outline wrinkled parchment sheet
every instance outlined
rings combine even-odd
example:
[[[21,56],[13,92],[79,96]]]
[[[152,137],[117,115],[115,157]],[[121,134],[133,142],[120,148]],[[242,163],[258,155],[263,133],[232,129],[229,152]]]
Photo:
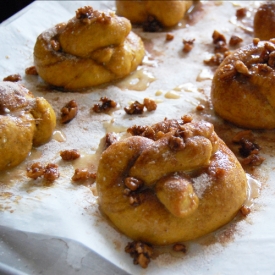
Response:
[[[203,60],[208,58],[213,54],[212,33],[217,30],[225,35],[228,41],[233,33],[243,38],[243,45],[252,42],[252,15],[259,2],[245,1],[209,1],[201,2],[201,7],[191,13],[192,20],[183,20],[178,27],[159,33],[144,33],[140,28],[134,27],[133,31],[140,35],[144,41],[147,53],[143,63],[131,76],[123,80],[76,93],[62,92],[50,88],[36,76],[25,76],[25,68],[33,65],[33,49],[36,38],[41,32],[59,23],[64,22],[73,17],[78,7],[90,5],[98,9],[115,9],[114,1],[36,1],[30,6],[0,25],[0,78],[17,73],[21,74],[23,84],[37,96],[44,96],[52,105],[60,120],[60,109],[70,100],[75,99],[80,108],[77,117],[66,125],[57,124],[56,132],[50,142],[38,148],[33,149],[30,155],[24,162],[14,169],[1,173],[0,180],[0,225],[11,229],[11,235],[17,236],[16,230],[45,235],[49,238],[41,238],[41,242],[49,242],[50,236],[72,240],[84,245],[87,249],[82,254],[77,250],[70,250],[69,256],[63,259],[65,273],[65,265],[70,265],[76,273],[81,270],[83,254],[93,250],[107,260],[130,274],[258,274],[275,274],[275,176],[274,171],[275,163],[271,153],[273,149],[262,151],[266,159],[262,166],[263,181],[260,195],[254,202],[252,213],[245,219],[228,225],[221,229],[213,242],[201,240],[188,243],[188,253],[175,256],[165,253],[152,260],[147,269],[133,265],[132,259],[123,251],[129,240],[113,229],[99,211],[94,187],[75,184],[70,180],[76,167],[88,168],[96,164],[96,152],[101,140],[108,131],[121,133],[134,124],[141,125],[148,125],[162,120],[166,117],[179,119],[186,114],[196,114],[196,107],[200,104],[207,104],[214,69],[203,64]],[[61,176],[51,185],[46,186],[39,180],[34,181],[25,177],[27,164],[37,161],[58,164]],[[158,104],[157,110],[134,116],[125,115],[124,108],[137,99],[141,103],[145,97],[153,98]],[[32,263],[24,261],[24,254],[6,262],[2,256],[11,249],[16,251],[16,240],[11,248],[2,240],[0,244],[0,262],[15,267],[23,272],[30,273]],[[90,111],[103,95],[119,103],[119,108],[110,114],[96,114]],[[78,148],[82,157],[73,163],[65,163],[59,156],[60,150]],[[236,9],[246,6],[250,9],[246,21],[236,21]],[[182,51],[183,39],[188,40],[195,39],[194,47],[188,55]],[[174,33],[174,38],[171,42],[166,41],[166,32]],[[50,274],[48,266],[41,266],[41,274]],[[216,119],[212,113],[203,117],[212,121]],[[77,264],[71,264],[77,260]],[[61,247],[65,244],[60,242]]]

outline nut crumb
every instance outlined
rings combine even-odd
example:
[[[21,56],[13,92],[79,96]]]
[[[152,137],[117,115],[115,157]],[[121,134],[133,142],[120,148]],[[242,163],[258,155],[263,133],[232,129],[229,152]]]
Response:
[[[130,107],[125,107],[124,109],[127,114],[130,115],[138,114],[142,114],[144,110],[144,104],[142,104],[137,101],[136,101],[129,106]]]
[[[80,154],[77,149],[74,149],[70,150],[65,150],[60,152],[60,155],[63,160],[68,161],[74,160],[80,157]]]
[[[35,163],[34,163],[29,167],[27,169],[27,177],[34,179],[38,179],[36,178],[41,177],[44,175],[44,171],[45,171],[44,167],[41,163],[37,162]]]
[[[92,109],[94,112],[99,113],[106,112],[110,110],[111,108],[115,108],[117,105],[117,103],[116,102],[112,100],[107,98],[108,97],[101,97],[100,102],[101,100],[102,104],[95,104]]]
[[[186,253],[187,250],[185,245],[180,243],[177,243],[173,245],[173,251]]]
[[[148,111],[150,112],[155,110],[157,109],[157,105],[155,101],[151,99],[147,98],[144,98],[144,102],[143,103],[145,107],[147,110]]]
[[[76,182],[77,181],[85,181],[89,179],[92,179],[93,181],[94,182],[96,178],[96,173],[89,172],[87,169],[81,169],[77,168],[76,170],[75,168],[74,176],[73,174],[72,180]]]
[[[52,182],[56,179],[59,178],[60,175],[58,170],[58,166],[56,164],[50,163],[45,167],[44,175],[44,179],[46,179],[48,181]]]
[[[31,66],[25,69],[25,74],[28,75],[38,75],[38,74],[37,70],[35,66]]]
[[[3,77],[3,81],[17,82],[22,80],[22,78],[20,74],[12,74],[14,75],[10,75],[4,78]]]
[[[76,117],[78,111],[78,107],[76,101],[74,100],[72,100],[66,104],[61,110],[61,123],[65,124],[69,122]]]
[[[153,254],[153,248],[151,245],[137,241],[132,241],[134,242],[129,242],[125,248],[125,252],[130,254],[130,255],[133,259],[133,261],[135,265],[139,264],[142,268],[147,268],[151,258]]]
[[[166,36],[166,41],[170,41],[174,39],[174,35],[171,33],[167,33]]]
[[[194,43],[195,39],[191,39],[193,40],[183,40],[184,47],[183,48],[183,52],[187,53],[191,51],[193,49],[194,45]]]
[[[236,16],[238,19],[246,16],[247,12],[247,9],[245,8],[240,8],[236,10]]]
[[[243,43],[243,39],[238,36],[234,35],[232,35],[230,39],[229,44],[230,46],[234,46],[239,45],[242,41]]]
[[[250,215],[251,209],[248,207],[243,205],[240,210],[241,214],[246,217],[249,213]]]

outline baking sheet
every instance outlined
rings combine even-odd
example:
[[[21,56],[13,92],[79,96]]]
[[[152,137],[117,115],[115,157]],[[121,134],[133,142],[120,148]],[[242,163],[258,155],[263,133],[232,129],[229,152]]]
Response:
[[[266,159],[264,163],[253,171],[253,175],[262,181],[262,189],[259,197],[255,200],[252,213],[245,219],[228,225],[209,237],[188,243],[188,253],[181,255],[171,255],[167,252],[152,260],[147,270],[133,264],[131,258],[123,250],[129,240],[111,227],[102,216],[98,208],[94,187],[72,184],[71,179],[75,168],[96,166],[96,152],[102,137],[109,131],[122,132],[131,125],[151,124],[167,118],[177,118],[190,113],[197,116],[196,107],[199,103],[208,106],[213,68],[203,65],[203,60],[213,54],[212,34],[215,29],[222,33],[229,39],[232,34],[238,35],[244,39],[243,44],[250,43],[253,37],[251,26],[252,15],[259,1],[205,1],[191,13],[189,20],[183,20],[178,27],[159,33],[145,33],[139,28],[132,29],[143,38],[147,52],[144,62],[131,76],[121,81],[90,89],[80,93],[65,93],[48,88],[37,76],[24,76],[25,69],[33,64],[33,47],[37,36],[43,31],[58,23],[66,21],[73,17],[78,7],[89,5],[101,9],[114,9],[114,1],[36,1],[25,9],[0,25],[1,42],[0,47],[1,60],[0,65],[0,77],[18,73],[23,76],[22,83],[37,96],[44,96],[53,106],[59,119],[60,109],[70,100],[76,100],[79,108],[78,116],[65,126],[58,123],[52,140],[43,146],[33,149],[29,157],[15,169],[0,174],[0,225],[4,226],[0,232],[0,261],[3,267],[9,267],[28,274],[36,274],[38,270],[42,274],[73,274],[91,268],[86,266],[82,255],[78,249],[71,249],[68,257],[55,259],[56,265],[40,265],[38,269],[33,269],[36,258],[24,257],[16,238],[17,234],[34,234],[38,240],[50,245],[51,239],[60,240],[59,250],[65,249],[63,239],[85,246],[85,252],[93,251],[122,270],[132,274],[275,274],[275,226],[274,201],[275,189],[273,131],[254,133],[262,148],[261,152]],[[46,186],[39,180],[33,181],[25,177],[26,166],[35,160],[44,163],[53,162],[59,164],[60,176],[51,186]],[[158,109],[151,113],[147,112],[138,116],[127,116],[122,109],[135,100],[142,102],[145,97],[150,97],[158,103]],[[111,114],[99,115],[92,113],[91,108],[105,95],[119,103],[119,108]],[[61,150],[79,148],[82,158],[70,165],[61,161],[59,154]],[[236,8],[248,6],[250,11],[246,19],[242,21],[235,20]],[[227,139],[232,132],[240,130],[225,123],[224,127],[217,128],[222,138]],[[188,54],[183,53],[182,39],[195,39],[194,49]],[[215,117],[209,107],[201,116],[205,119],[221,125],[219,119]],[[174,39],[168,43],[165,39],[167,31],[174,33]],[[12,244],[6,240],[4,232],[10,228],[9,239],[15,238]],[[103,272],[108,266],[100,263]],[[50,252],[45,248],[44,255]],[[68,266],[72,267],[69,273]]]

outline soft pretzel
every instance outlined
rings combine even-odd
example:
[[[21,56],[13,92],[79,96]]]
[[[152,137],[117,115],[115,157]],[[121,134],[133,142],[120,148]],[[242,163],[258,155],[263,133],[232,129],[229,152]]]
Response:
[[[55,86],[62,87],[66,89],[78,89],[97,85],[121,78],[126,76],[136,69],[139,64],[141,63],[145,53],[143,43],[139,37],[131,31],[131,23],[125,18],[116,16],[112,11],[100,12],[92,9],[92,7],[85,7],[77,10],[75,17],[68,21],[68,23],[59,24],[39,35],[34,48],[34,62],[39,75],[47,82]]]
[[[120,231],[132,239],[158,245],[164,245],[197,238],[216,229],[232,220],[246,199],[247,185],[246,176],[244,171],[234,155],[214,131],[212,124],[203,121],[186,123],[173,120],[166,120],[151,127],[148,127],[137,136],[132,136],[113,143],[103,152],[99,163],[96,182],[100,207],[103,212]]]
[[[156,20],[164,27],[171,27],[177,24],[184,16],[187,11],[190,7],[194,1],[185,1],[181,0],[179,1],[167,0],[167,1],[135,0],[126,1],[124,0],[116,0],[117,15],[123,16],[129,19],[132,23],[136,24],[140,24],[145,22],[148,20],[148,16],[152,16]]]
[[[51,136],[56,124],[56,117],[54,111],[49,103],[42,97],[35,98],[31,92],[20,84],[9,82],[0,82],[0,156],[0,170],[2,170],[16,166],[26,158],[33,146],[39,146],[48,141]]]
[[[262,4],[257,10],[254,16],[254,23],[253,21],[254,27],[254,37],[256,37],[262,40],[268,40],[272,38],[275,38],[275,4],[271,0],[270,2]]]
[[[254,41],[255,43],[248,45],[237,50],[225,58],[218,68],[214,75],[212,82],[212,90],[211,94],[214,110],[223,118],[239,126],[254,129],[270,129],[275,128],[275,96],[273,84],[275,80],[275,45],[273,40],[271,41]]]

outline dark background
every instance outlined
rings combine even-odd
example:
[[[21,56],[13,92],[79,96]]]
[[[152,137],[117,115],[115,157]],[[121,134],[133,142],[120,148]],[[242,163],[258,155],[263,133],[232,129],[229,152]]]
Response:
[[[0,17],[0,23],[10,17],[14,14],[22,9],[33,1],[29,0],[1,0]]]

